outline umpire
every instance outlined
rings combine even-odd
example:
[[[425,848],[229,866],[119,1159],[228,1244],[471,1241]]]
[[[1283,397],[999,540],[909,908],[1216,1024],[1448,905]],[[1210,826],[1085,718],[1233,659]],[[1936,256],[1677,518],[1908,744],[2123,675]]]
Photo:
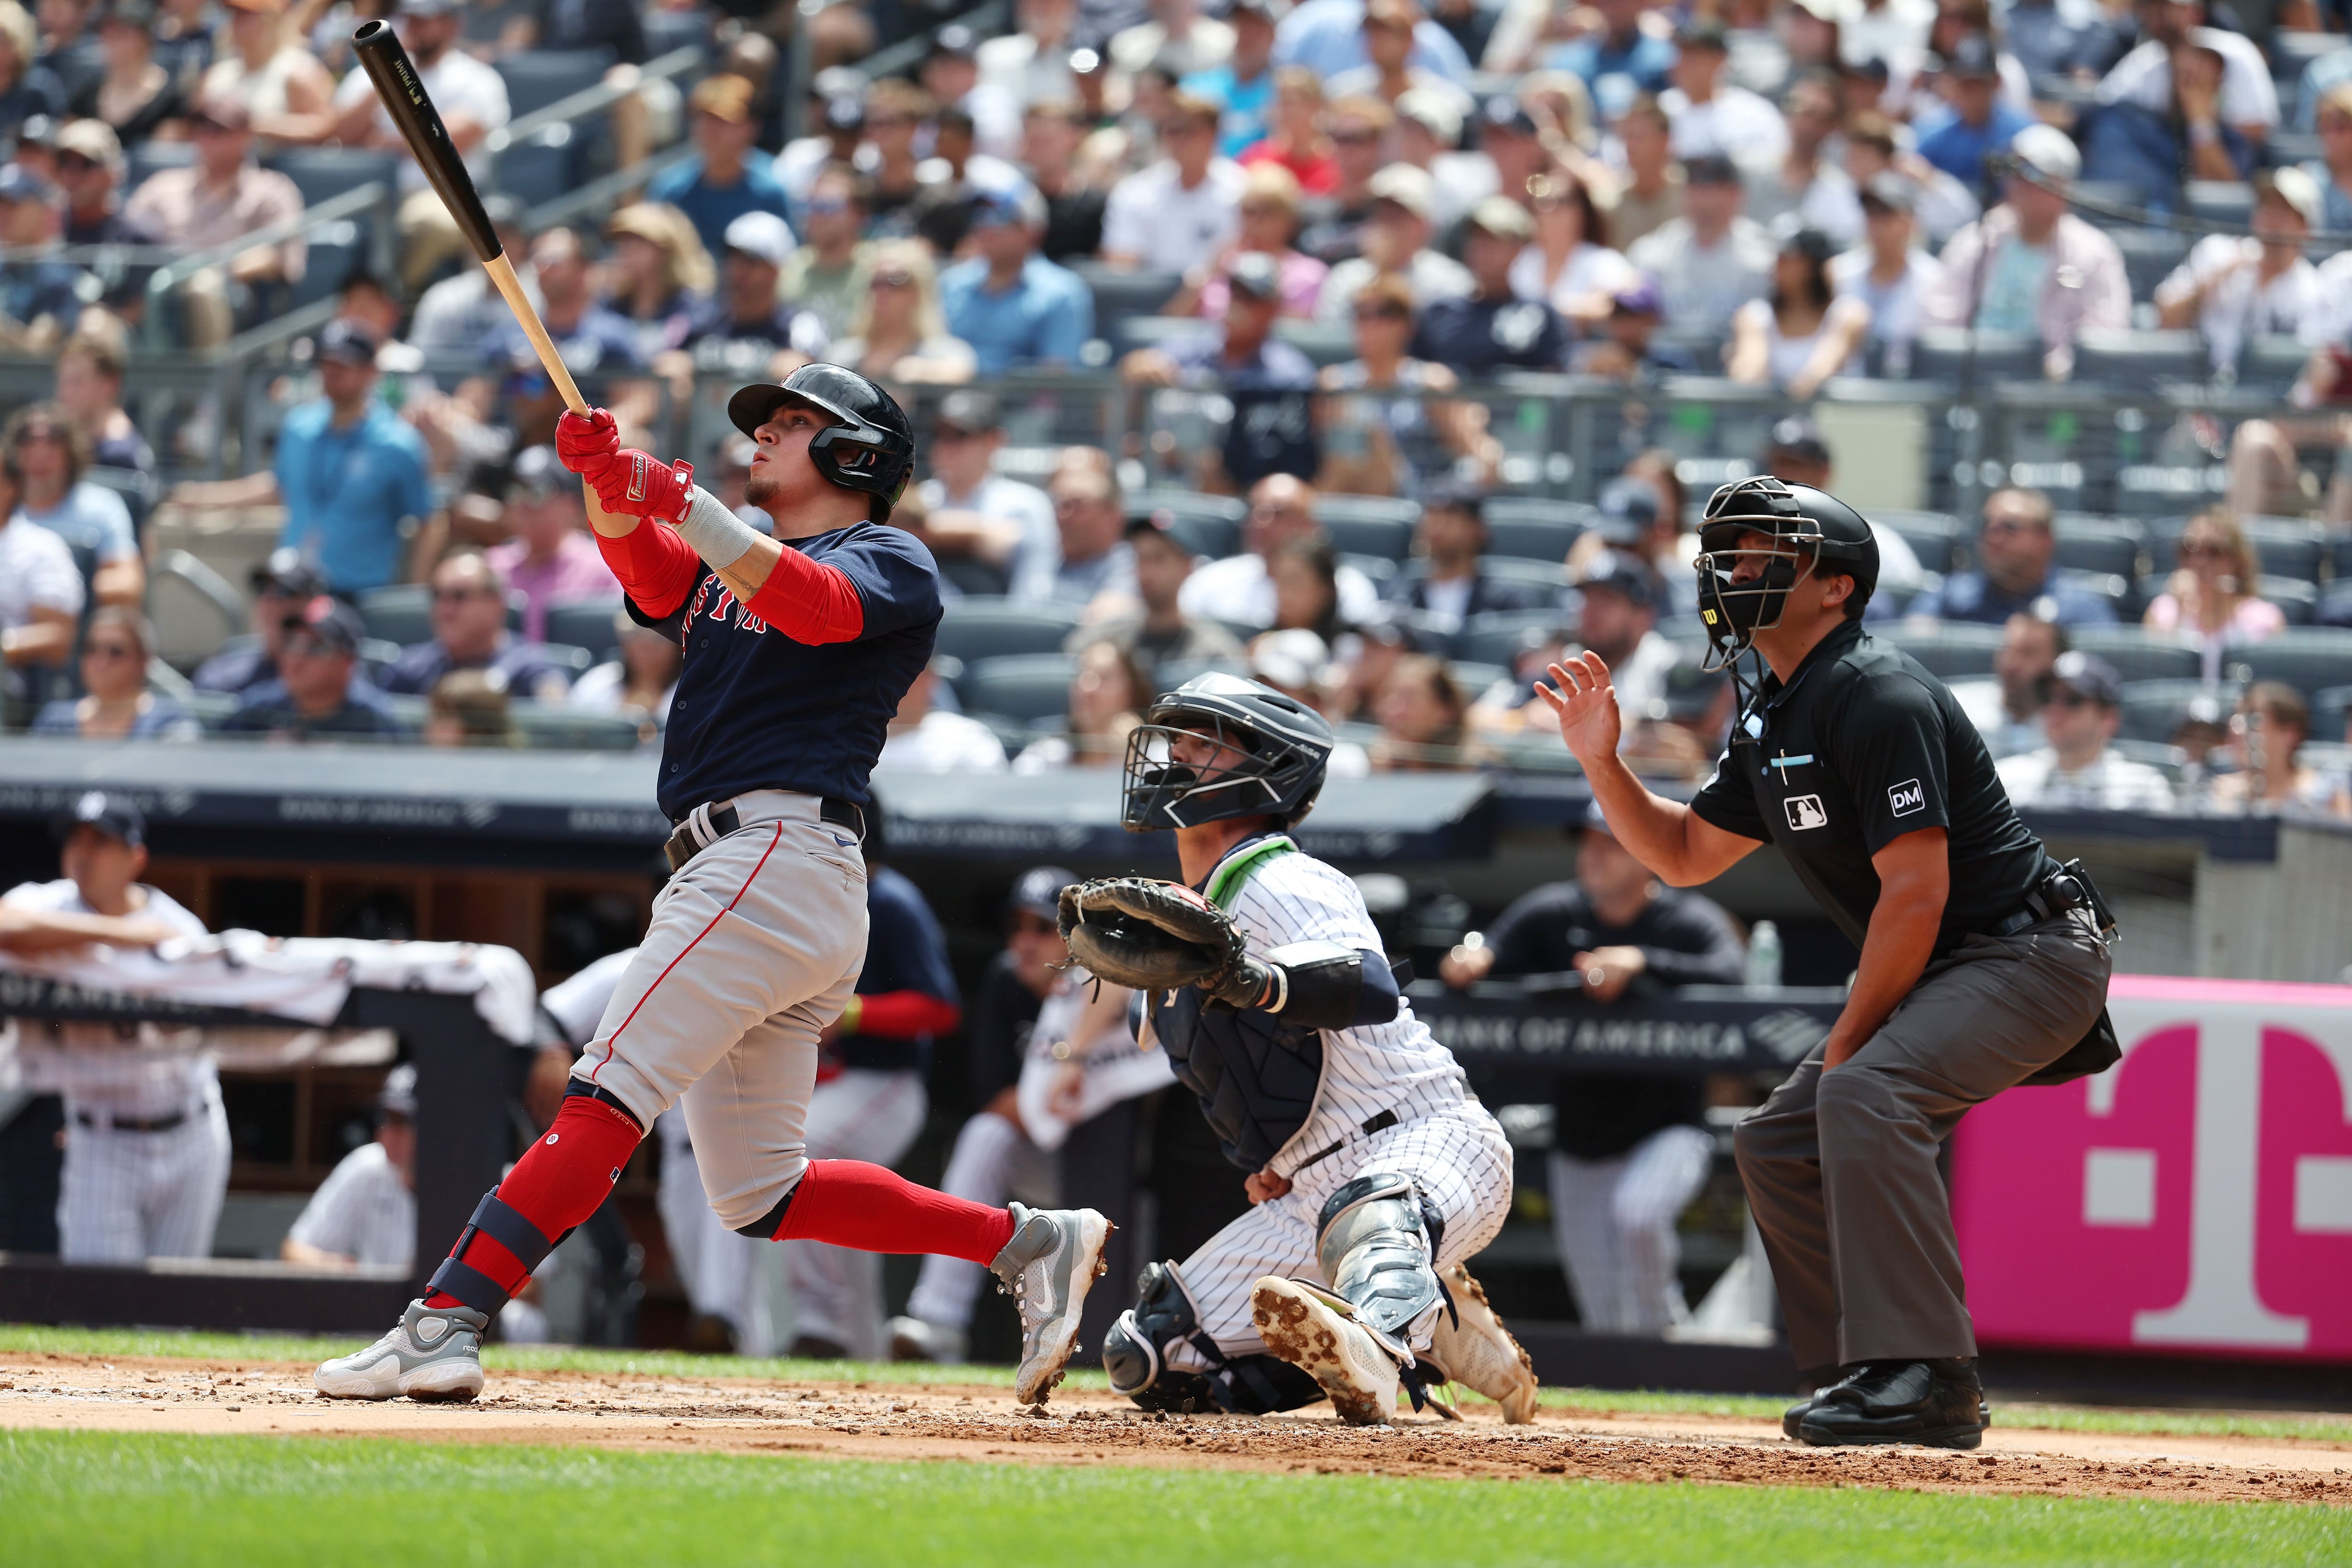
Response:
[[[1982,742],[1944,685],[1861,624],[1877,577],[1878,552],[1865,520],[1826,492],[1762,476],[1723,487],[1708,504],[1696,565],[1712,663],[1732,665],[1751,648],[1769,672],[1744,694],[1731,744],[1688,806],[1651,795],[1617,758],[1621,719],[1606,666],[1591,653],[1550,668],[1558,689],[1539,687],[1620,842],[1671,885],[1710,881],[1762,843],[1775,844],[1862,957],[1843,1012],[1825,1038],[1736,1133],[1737,1154],[1753,1214],[1768,1247],[1796,1363],[1820,1391],[1788,1413],[1784,1429],[1810,1444],[1912,1442],[1973,1449],[1988,1422],[1938,1151],[1967,1110],[2016,1083],[2058,1081],[2107,1066],[2116,1056],[2105,1012],[2112,923],[2079,865],[2057,866],[2015,816]]]

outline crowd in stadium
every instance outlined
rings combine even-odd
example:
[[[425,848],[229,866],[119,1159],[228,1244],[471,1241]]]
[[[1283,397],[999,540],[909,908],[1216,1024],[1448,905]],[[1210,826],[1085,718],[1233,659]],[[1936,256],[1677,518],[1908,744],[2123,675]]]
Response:
[[[1268,0],[1023,0],[993,37],[908,3],[827,8],[805,23],[816,68],[795,105],[789,10],[320,0],[0,0],[0,318],[9,346],[55,362],[55,389],[0,433],[0,611],[15,718],[46,735],[402,739],[452,745],[572,744],[593,719],[600,744],[656,743],[678,655],[626,620],[548,438],[561,404],[414,163],[396,164],[391,267],[305,241],[322,169],[400,148],[346,42],[355,21],[388,14],[486,190],[516,97],[562,62],[597,104],[596,158],[658,170],[594,211],[534,228],[524,202],[494,193],[491,214],[567,362],[636,443],[658,447],[701,376],[830,358],[880,377],[922,405],[924,482],[897,521],[924,534],[957,592],[937,664],[902,709],[883,768],[1030,772],[1103,763],[1170,672],[1244,668],[1347,724],[1345,770],[1559,764],[1527,718],[1529,678],[1565,646],[1601,650],[1643,716],[1627,744],[1660,774],[1703,774],[1730,716],[1727,686],[1697,666],[1690,522],[1726,461],[1832,484],[1833,441],[1801,415],[1775,425],[1765,451],[1690,453],[1632,442],[1579,503],[1533,494],[1507,473],[1491,390],[1532,372],[1648,388],[1690,374],[1776,389],[1798,405],[1853,379],[1948,374],[1951,333],[1966,329],[1965,377],[2130,378],[2196,333],[2192,380],[2280,379],[2271,407],[2197,428],[2215,484],[2161,515],[2101,515],[2023,482],[1880,523],[1886,569],[1873,619],[1948,658],[2027,800],[2138,808],[2283,801],[2347,810],[2338,759],[2352,656],[2294,628],[2352,625],[2346,400],[2351,386],[2352,62],[2338,12],[2305,0],[2242,16],[2222,4],[1815,0],[1681,6]],[[208,350],[319,300],[335,306],[276,385],[283,416],[226,479],[190,479],[220,411],[142,431],[123,401],[142,354]],[[248,633],[177,680],[142,617],[155,502],[186,518],[282,507],[281,548],[250,575]],[[1206,432],[1155,451],[1007,445],[1027,405],[1000,378],[1031,371],[1108,374],[1137,400],[1201,393]],[[748,448],[736,437],[698,455],[718,492],[740,497]],[[701,48],[692,71],[641,75],[658,49]]]

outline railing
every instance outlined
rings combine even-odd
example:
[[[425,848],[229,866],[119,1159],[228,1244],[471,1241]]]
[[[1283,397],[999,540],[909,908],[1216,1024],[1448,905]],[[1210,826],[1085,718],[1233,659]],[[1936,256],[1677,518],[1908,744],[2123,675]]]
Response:
[[[527,144],[561,126],[567,133],[578,121],[600,112],[634,93],[644,81],[679,77],[703,64],[706,52],[698,46],[686,46],[659,57],[638,68],[635,80],[600,81],[488,132],[483,142],[484,153],[492,157],[515,146]]]

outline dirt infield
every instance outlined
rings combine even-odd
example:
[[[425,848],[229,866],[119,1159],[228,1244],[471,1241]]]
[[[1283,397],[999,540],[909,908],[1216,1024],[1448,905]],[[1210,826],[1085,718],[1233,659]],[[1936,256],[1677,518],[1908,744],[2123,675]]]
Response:
[[[1023,1408],[1001,1387],[758,1381],[546,1371],[494,1373],[481,1402],[468,1405],[329,1402],[311,1392],[309,1366],[252,1362],[112,1358],[20,1352],[0,1354],[0,1428],[390,1436],[447,1442],[555,1444],[887,1459],[954,1459],[1419,1476],[1544,1477],[2218,1500],[2282,1500],[2352,1506],[2352,1445],[2294,1439],[2132,1435],[2021,1429],[1996,1425],[1982,1449],[1967,1455],[1912,1447],[1813,1450],[1785,1441],[1771,1423],[1688,1415],[1631,1415],[1546,1409],[1533,1426],[1507,1427],[1484,1405],[1461,1424],[1403,1415],[1391,1430],[1341,1428],[1324,1412],[1269,1418],[1148,1415],[1104,1394],[1063,1391],[1045,1407]]]

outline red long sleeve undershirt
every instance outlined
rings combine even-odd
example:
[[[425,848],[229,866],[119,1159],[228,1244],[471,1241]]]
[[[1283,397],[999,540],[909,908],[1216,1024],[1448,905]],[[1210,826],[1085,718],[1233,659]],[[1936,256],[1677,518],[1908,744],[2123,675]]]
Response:
[[[803,552],[786,545],[764,583],[747,605],[747,611],[797,642],[816,645],[854,640],[863,633],[863,605],[854,583],[839,568],[810,560]],[[705,569],[692,547],[669,528],[643,520],[637,528],[623,537],[596,534],[599,550],[631,599],[650,616],[667,616],[683,605]]]
[[[919,991],[906,990],[859,995],[856,1032],[864,1036],[897,1039],[911,1039],[925,1035],[940,1035],[953,1030],[961,1020],[961,1008],[955,1004]]]

